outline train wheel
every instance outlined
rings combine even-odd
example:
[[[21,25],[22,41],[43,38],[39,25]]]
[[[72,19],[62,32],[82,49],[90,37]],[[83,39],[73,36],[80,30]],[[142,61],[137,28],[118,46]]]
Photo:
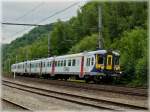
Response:
[[[89,83],[90,81],[90,76],[89,75],[85,75],[84,78],[86,83]]]
[[[94,76],[93,81],[95,82],[93,83],[99,84],[100,82],[101,77],[99,76]]]
[[[88,83],[91,81],[89,79],[85,79],[85,82]]]

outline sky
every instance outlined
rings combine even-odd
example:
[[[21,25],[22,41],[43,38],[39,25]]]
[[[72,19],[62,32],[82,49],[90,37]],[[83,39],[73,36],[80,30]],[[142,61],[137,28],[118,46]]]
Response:
[[[83,1],[75,0],[54,0],[46,0],[42,1],[38,0],[35,1],[31,0],[30,2],[28,1],[21,1],[23,2],[17,1],[3,0],[2,5],[2,22],[22,23],[41,24],[47,24],[55,22],[59,19],[60,19],[63,21],[69,20],[71,17],[76,16],[77,12],[80,8],[82,6],[86,3],[87,3],[87,0],[81,0]],[[16,26],[6,25],[2,25],[2,43],[9,43],[17,38],[22,36],[23,34],[28,32],[29,31],[35,27],[29,26]],[[73,5],[72,7],[67,10],[52,17],[44,21],[40,21],[47,17],[52,15],[57,12],[62,10],[72,5]]]

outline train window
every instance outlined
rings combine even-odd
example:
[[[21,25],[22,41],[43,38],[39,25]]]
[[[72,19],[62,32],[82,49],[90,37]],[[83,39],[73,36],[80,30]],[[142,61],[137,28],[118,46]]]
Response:
[[[115,57],[115,65],[119,65],[119,57]]]
[[[103,57],[99,55],[98,58],[98,64],[103,64],[104,62],[104,58]]]
[[[87,57],[86,66],[88,66],[89,57],[88,59]]]
[[[76,64],[76,60],[74,58],[72,61],[72,66],[75,66]]]
[[[64,60],[64,66],[66,66],[66,60]]]
[[[87,58],[86,66],[90,66],[90,58]]]
[[[89,58],[89,61],[88,66],[90,66],[91,58]]]
[[[61,62],[61,66],[63,66],[63,59]]]
[[[33,64],[31,64],[31,68],[33,68]]]
[[[92,57],[91,61],[91,65],[95,64],[94,63],[94,58]]]
[[[111,65],[111,57],[109,57],[108,60],[108,65]]]
[[[58,68],[60,65],[60,61],[58,61]]]
[[[50,62],[50,68],[52,66],[52,62]]]
[[[55,61],[55,66],[57,66],[57,61]]]
[[[68,66],[71,66],[71,60],[68,60]]]
[[[47,62],[49,63],[49,68],[51,63],[51,62]]]

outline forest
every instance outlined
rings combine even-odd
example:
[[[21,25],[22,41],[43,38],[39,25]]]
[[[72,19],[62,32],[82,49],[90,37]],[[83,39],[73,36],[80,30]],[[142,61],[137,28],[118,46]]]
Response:
[[[148,86],[147,82],[148,82],[148,33],[148,26],[147,28],[148,20],[148,7],[147,2],[89,2],[81,7],[77,12],[77,16],[72,17],[69,21],[64,21],[58,20],[57,22],[49,24],[44,26],[36,27],[29,32],[20,37],[13,41],[9,44],[2,45],[2,63],[3,71],[6,72],[10,71],[9,63],[11,64],[16,63],[16,55],[17,57],[17,62],[27,61],[26,52],[28,50],[28,60],[40,58],[48,57],[48,34],[50,37],[50,55],[55,56],[67,54],[76,53],[95,50],[97,49],[98,33],[98,9],[100,5],[102,9],[102,34],[104,41],[104,49],[109,50],[114,50],[119,51],[121,55],[120,60],[121,69],[125,75],[120,79],[120,83],[127,85],[136,86],[144,86],[144,87]]]

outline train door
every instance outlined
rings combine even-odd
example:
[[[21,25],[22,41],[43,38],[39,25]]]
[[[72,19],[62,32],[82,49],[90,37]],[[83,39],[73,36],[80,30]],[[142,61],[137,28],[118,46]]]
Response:
[[[84,74],[84,56],[81,57],[81,62],[80,73],[79,77],[82,78],[83,78]]]
[[[27,61],[25,64],[25,73],[27,73]]]
[[[106,68],[108,70],[112,70],[113,66],[112,60],[113,56],[110,54],[107,55]]]
[[[39,63],[40,71],[40,75],[42,75],[42,62]]]
[[[96,54],[96,69],[101,70],[105,69],[104,68],[104,62],[105,58],[104,55],[100,54]]]
[[[31,63],[29,63],[29,73],[31,76]]]
[[[55,68],[55,60],[53,60],[52,63],[52,70],[51,75],[54,76]]]

